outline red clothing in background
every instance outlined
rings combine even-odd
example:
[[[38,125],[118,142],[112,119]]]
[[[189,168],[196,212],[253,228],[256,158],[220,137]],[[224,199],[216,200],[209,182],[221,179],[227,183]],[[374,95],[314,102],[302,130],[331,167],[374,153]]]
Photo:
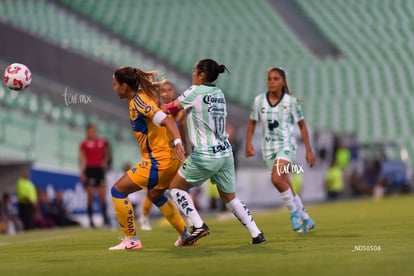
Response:
[[[84,153],[85,154],[86,162],[86,167],[102,167],[105,155],[105,152],[108,146],[107,142],[103,139],[102,138],[98,138],[94,140],[86,140],[86,139],[81,143],[80,148]]]

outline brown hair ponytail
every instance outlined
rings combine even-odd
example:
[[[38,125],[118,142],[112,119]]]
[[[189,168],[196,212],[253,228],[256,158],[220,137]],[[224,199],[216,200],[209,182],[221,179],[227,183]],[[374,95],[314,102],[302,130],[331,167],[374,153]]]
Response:
[[[122,66],[115,71],[114,75],[116,79],[120,84],[125,83],[132,89],[138,91],[140,88],[145,93],[152,98],[159,104],[159,95],[160,83],[157,79],[157,71],[144,71],[139,68],[135,68],[128,66]]]
[[[273,67],[269,69],[268,70],[268,75],[271,72],[278,72],[285,82],[285,86],[283,86],[282,91],[289,95],[291,95],[291,93],[287,83],[286,73],[285,72],[282,68],[278,67]]]

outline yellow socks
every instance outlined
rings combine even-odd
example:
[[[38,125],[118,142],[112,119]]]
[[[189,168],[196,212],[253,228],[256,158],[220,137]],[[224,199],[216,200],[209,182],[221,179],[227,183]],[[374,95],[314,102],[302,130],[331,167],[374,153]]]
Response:
[[[152,205],[153,205],[152,201],[147,197],[149,196],[145,196],[142,207],[142,213],[141,211],[142,216],[147,217],[149,216],[151,209]]]
[[[134,211],[133,207],[131,203],[127,197],[123,198],[117,198],[113,196],[112,195],[112,199],[114,204],[115,213],[119,223],[124,233],[125,237],[129,238],[133,238],[136,234],[136,228],[134,218]]]
[[[168,220],[171,225],[176,229],[178,233],[182,234],[186,231],[186,227],[183,219],[180,215],[178,210],[174,203],[170,200],[168,200],[161,206],[159,206],[159,208],[164,217]]]

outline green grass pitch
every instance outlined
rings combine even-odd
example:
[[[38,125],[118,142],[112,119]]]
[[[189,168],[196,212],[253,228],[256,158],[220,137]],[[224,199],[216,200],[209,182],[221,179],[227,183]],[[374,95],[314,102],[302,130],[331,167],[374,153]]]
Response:
[[[0,235],[0,275],[139,275],[325,275],[414,275],[414,196],[394,196],[377,202],[369,199],[309,206],[308,210],[318,224],[314,232],[307,234],[294,233],[291,229],[288,212],[277,208],[253,212],[256,222],[268,238],[268,243],[264,245],[249,245],[250,236],[235,218],[220,221],[211,216],[205,218],[211,230],[211,235],[200,240],[198,246],[177,248],[172,245],[178,236],[170,225],[157,224],[158,220],[153,220],[153,232],[137,232],[144,245],[143,250],[127,251],[108,251],[107,248],[118,243],[121,232],[104,229],[93,230],[80,228],[42,230],[10,236]]]

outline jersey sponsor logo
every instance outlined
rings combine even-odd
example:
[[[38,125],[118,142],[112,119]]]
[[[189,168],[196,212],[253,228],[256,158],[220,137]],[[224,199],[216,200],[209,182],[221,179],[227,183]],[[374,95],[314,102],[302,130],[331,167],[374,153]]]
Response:
[[[208,94],[203,97],[203,102],[208,105],[209,105],[208,110],[209,113],[225,113],[225,105],[226,103],[224,98],[222,97],[215,97],[210,94]]]
[[[208,94],[203,97],[203,102],[206,104],[212,104],[217,103],[222,104],[226,104],[225,99],[222,97],[214,97],[210,94]]]
[[[144,111],[146,114],[152,111],[153,109],[153,107],[148,105],[146,105],[144,109]]]
[[[214,146],[212,147],[213,153],[217,153],[218,152],[228,150],[226,149],[230,148],[230,143],[226,141],[227,142],[222,143],[224,144],[220,144],[216,146]]]
[[[275,129],[279,126],[279,122],[276,120],[268,120],[268,127],[269,131],[273,131]]]
[[[141,168],[147,168],[149,163],[147,161],[143,161],[137,165]]]
[[[210,107],[209,105],[208,112],[211,113],[225,113],[225,109],[224,107],[220,107],[215,105],[211,105]]]
[[[284,141],[278,138],[274,138],[267,136],[265,138],[266,143],[267,142],[271,142],[280,141]]]

